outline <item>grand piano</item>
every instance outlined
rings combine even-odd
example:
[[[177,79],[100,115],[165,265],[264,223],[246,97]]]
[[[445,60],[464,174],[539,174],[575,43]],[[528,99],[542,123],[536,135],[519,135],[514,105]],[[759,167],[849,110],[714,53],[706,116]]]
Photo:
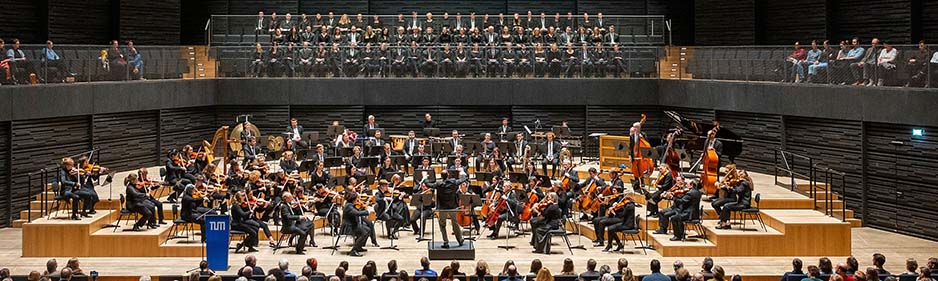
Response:
[[[681,135],[675,138],[675,145],[682,148],[687,151],[692,158],[691,161],[696,161],[702,151],[707,140],[707,134],[714,126],[713,122],[704,122],[696,120],[688,119],[674,111],[664,111],[664,113],[674,121],[679,129],[683,131]],[[723,143],[722,156],[728,159],[730,163],[734,163],[736,157],[741,154],[743,146],[743,140],[735,133],[725,127],[721,126],[715,137]]]

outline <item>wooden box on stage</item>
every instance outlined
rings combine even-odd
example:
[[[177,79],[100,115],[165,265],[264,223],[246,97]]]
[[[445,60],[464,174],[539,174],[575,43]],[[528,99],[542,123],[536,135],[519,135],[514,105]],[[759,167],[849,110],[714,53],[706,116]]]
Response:
[[[616,168],[623,164],[628,168],[631,168],[631,164],[629,161],[629,157],[630,153],[629,148],[630,137],[627,136],[604,135],[599,137],[599,153],[600,165],[602,169]]]

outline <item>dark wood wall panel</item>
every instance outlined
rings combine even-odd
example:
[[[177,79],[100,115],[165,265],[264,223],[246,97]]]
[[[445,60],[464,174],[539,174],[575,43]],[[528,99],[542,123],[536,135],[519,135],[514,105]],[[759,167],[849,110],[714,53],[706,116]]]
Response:
[[[340,0],[299,0],[299,13],[306,13],[311,16],[317,13],[321,13],[324,17],[331,11],[338,15],[345,14],[369,13],[369,1],[365,0],[350,0],[346,1]]]
[[[432,12],[436,15],[442,15],[443,11],[448,11],[452,16],[459,12],[467,16],[471,12],[475,12],[478,14],[496,14],[500,12],[504,12],[506,7],[506,1],[483,0],[473,1],[443,0],[409,1],[405,0],[369,0],[371,13],[376,14],[396,14],[400,13],[409,14],[414,11],[423,16],[426,12]]]
[[[141,1],[134,0],[120,0],[120,17],[119,21],[120,27],[120,38],[123,40],[132,40],[139,44],[179,45],[180,41],[180,31],[181,5],[180,0]]]
[[[0,30],[4,31],[2,35],[7,44],[11,44],[10,37],[18,37],[24,44],[29,43],[43,43],[45,36],[42,29],[44,16],[41,11],[45,8],[40,6],[44,1],[28,0],[8,0],[3,2],[3,9],[0,9],[0,18],[4,19],[0,21]]]
[[[243,114],[251,115],[250,120],[260,131],[262,136],[281,133],[289,123],[289,118],[290,110],[288,106],[222,106],[216,108],[216,126],[229,126],[233,129],[236,125],[236,117]]]
[[[918,12],[921,19],[920,25],[921,29],[921,39],[925,40],[931,43],[938,41],[938,1],[922,1],[922,9]]]
[[[847,174],[846,193],[848,200],[848,207],[858,210],[861,206],[862,190],[861,184],[862,176],[862,156],[861,123],[857,121],[851,121],[810,118],[786,117],[784,121],[786,133],[786,150],[795,153],[807,156],[815,159],[823,165]]]
[[[910,43],[912,30],[911,17],[911,0],[880,0],[876,1],[856,0],[838,0],[832,10],[832,34],[842,39],[853,37],[860,37],[864,44],[868,44],[869,38],[876,37],[898,43]]]
[[[172,149],[180,149],[185,145],[198,145],[204,140],[211,142],[215,132],[220,126],[216,122],[216,118],[214,108],[210,107],[194,107],[190,108],[169,109],[160,111],[160,146],[158,154],[156,158],[161,161],[165,158],[165,154]]]
[[[752,45],[756,43],[755,38],[756,5],[755,0],[726,1],[722,0],[695,0],[695,40],[698,45]]]
[[[897,227],[900,232],[923,237],[937,237],[938,233],[932,220],[938,213],[938,207],[930,200],[919,200],[923,198],[937,198],[938,194],[931,179],[934,178],[934,171],[938,169],[938,137],[927,135],[921,138],[909,139],[912,126],[876,123],[867,123],[865,143],[867,150],[868,205],[869,217],[864,219],[866,224],[889,228]],[[934,127],[925,127],[926,132],[938,130]],[[900,141],[902,145],[893,145],[892,141]]]
[[[796,41],[800,41],[807,46],[811,39],[816,39],[820,42],[827,38],[827,8],[826,1],[800,0],[790,0],[786,1],[763,1],[759,7],[763,29],[759,34],[758,43],[772,45],[789,45]],[[798,14],[797,19],[792,18],[793,13]]]
[[[416,105],[407,107],[395,106],[372,106],[366,107],[362,118],[359,122],[363,125],[354,127],[356,131],[361,130],[365,123],[367,115],[374,115],[379,126],[384,129],[386,134],[396,134],[398,135],[405,134],[410,130],[419,131],[422,127],[422,123],[425,113],[429,113],[432,115],[436,115],[437,108],[434,106],[423,106]]]
[[[719,111],[716,118],[721,122],[721,126],[735,133],[741,137],[743,141],[743,153],[735,160],[740,168],[767,173],[771,173],[774,162],[774,154],[776,150],[781,147],[782,131],[781,116],[753,113],[731,112]]]
[[[564,15],[568,12],[576,12],[575,2],[566,0],[548,0],[544,1],[530,0],[526,0],[522,1],[507,1],[507,13],[519,13],[524,20],[526,18],[527,11],[531,11],[535,18],[538,18],[540,13],[543,12],[549,17],[557,13]]]
[[[14,121],[11,126],[12,135],[11,142],[12,162],[11,161],[12,199],[13,210],[24,210],[29,199],[28,174],[44,168],[54,169],[61,157],[82,153],[91,149],[91,139],[90,116],[73,116],[75,117],[27,120],[23,121]],[[38,192],[38,186],[34,186],[34,192]],[[18,212],[14,212],[14,218],[18,217]]]
[[[0,150],[5,151],[4,153],[0,153],[0,195],[5,197],[0,208],[0,216],[7,217],[10,212],[9,205],[12,201],[13,197],[8,195],[11,193],[10,178],[11,174],[10,172],[9,153],[11,152],[10,145],[10,122],[0,122]],[[6,220],[0,219],[0,226],[9,226]]]
[[[690,0],[647,0],[647,15],[665,15],[667,19],[671,20],[672,34],[672,38],[674,45],[690,45],[694,44],[694,26],[695,20],[694,1]]]
[[[363,124],[362,119],[364,112],[364,107],[360,106],[291,106],[290,117],[297,118],[298,123],[303,126],[305,131],[318,131],[323,140],[329,127],[333,121],[339,121],[339,123],[351,129],[360,130]],[[284,122],[281,126],[285,127],[288,123]]]
[[[501,125],[501,118],[506,117],[511,118],[511,123],[513,128],[520,127],[524,124],[534,124],[521,122],[513,115],[512,108],[505,106],[439,106],[437,113],[433,116],[441,130],[441,136],[450,136],[453,129],[458,129],[460,134],[466,134],[467,136],[476,135],[482,133],[495,131],[497,127]]]
[[[584,12],[592,15],[601,12],[605,15],[621,14],[624,15],[642,15],[646,14],[648,4],[646,0],[632,0],[618,1],[596,0],[582,0],[576,1],[577,7],[577,11],[581,16]]]
[[[540,123],[543,129],[540,131],[549,131],[554,126],[561,126],[563,121],[567,121],[572,134],[576,135],[581,134],[585,131],[586,121],[586,107],[564,106],[513,106],[511,110],[513,119],[514,126],[521,128],[525,125],[534,130],[536,120],[540,120]],[[494,123],[493,129],[498,126],[498,123]]]
[[[94,116],[93,128],[94,146],[100,148],[100,163],[107,163],[106,167],[119,171],[137,168],[141,165],[153,165],[157,164],[155,155],[158,154],[159,111],[142,111],[144,112],[123,113],[99,115]]]
[[[586,116],[588,129],[588,133],[598,132],[616,135],[628,135],[629,129],[634,122],[638,122],[641,118],[641,114],[646,114],[648,120],[643,128],[643,130],[650,139],[653,136],[657,137],[663,134],[670,122],[660,109],[655,106],[641,107],[599,106],[594,105],[587,107],[587,112]]]
[[[114,31],[118,22],[112,19],[112,0],[74,0],[72,1],[49,1],[48,15],[49,38],[57,43],[64,44],[107,44],[109,40],[116,39]]]
[[[235,15],[256,15],[259,11],[263,11],[268,15],[273,12],[275,12],[279,15],[290,13],[297,14],[299,5],[297,0],[229,0],[229,13]]]
[[[198,44],[206,42],[206,35],[204,29],[207,20],[213,15],[222,15],[229,14],[228,4],[228,0],[186,0],[181,2],[180,22],[181,26],[181,44]],[[226,22],[215,22],[217,28],[225,28]]]

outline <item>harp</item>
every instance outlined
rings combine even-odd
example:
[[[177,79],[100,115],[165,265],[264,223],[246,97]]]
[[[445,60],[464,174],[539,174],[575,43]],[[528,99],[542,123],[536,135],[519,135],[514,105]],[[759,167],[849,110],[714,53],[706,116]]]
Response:
[[[223,126],[216,130],[211,142],[210,144],[208,141],[203,140],[202,144],[205,150],[207,159],[209,163],[214,163],[215,157],[216,154],[220,155],[223,160],[221,164],[224,173],[226,173],[226,168],[225,163],[227,159],[227,150],[229,141],[228,136],[229,126]],[[221,154],[216,150],[216,148],[221,148]]]

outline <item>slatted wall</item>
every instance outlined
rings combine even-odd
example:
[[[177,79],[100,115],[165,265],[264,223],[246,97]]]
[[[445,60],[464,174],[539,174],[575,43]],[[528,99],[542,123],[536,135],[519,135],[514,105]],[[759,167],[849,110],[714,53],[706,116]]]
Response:
[[[12,160],[11,165],[13,210],[25,209],[28,199],[28,174],[47,167],[54,169],[61,157],[82,153],[91,149],[91,116],[75,116],[74,117],[13,121],[11,127],[12,135],[11,142]],[[18,216],[17,212],[14,217]]]
[[[542,11],[549,18],[557,13],[564,15],[568,12],[576,12],[576,4],[574,1],[560,0],[548,0],[544,1],[532,0],[527,0],[523,1],[507,1],[507,13],[519,13],[524,21],[526,18],[527,11],[531,11],[535,18],[539,18],[539,15]],[[606,14],[613,14],[609,12],[603,12]],[[580,1],[581,4],[584,1]]]
[[[6,218],[11,211],[9,207],[13,199],[10,195],[12,192],[10,188],[10,158],[10,126],[10,122],[0,122],[0,151],[5,151],[5,153],[0,154],[0,196],[5,197],[0,208],[0,215]],[[0,220],[0,226],[9,226],[6,219],[1,219]]]
[[[819,44],[827,37],[827,6],[826,1],[802,0],[788,0],[786,1],[763,1],[759,7],[763,29],[758,35],[762,37],[758,40],[760,44],[779,45],[789,45],[796,41],[800,41],[804,45],[809,45],[811,39],[817,39]]]
[[[690,45],[694,44],[694,21],[695,15],[693,0],[648,0],[646,15],[665,15],[667,19],[671,20],[672,38],[674,45]]]
[[[290,117],[297,118],[298,123],[304,126],[304,130],[308,132],[315,131],[319,131],[321,139],[325,140],[325,134],[333,121],[336,121],[350,129],[360,130],[363,123],[364,107],[360,106],[290,106]],[[283,122],[280,130],[284,130],[288,122]],[[378,126],[385,126],[382,122]]]
[[[119,32],[121,38],[125,40],[133,40],[136,44],[159,45],[178,45],[180,42],[180,16],[181,0],[161,0],[157,1],[120,1],[119,20],[120,29]],[[204,27],[204,21],[201,25]]]
[[[216,119],[215,112],[213,107],[192,107],[190,108],[165,109],[160,112],[160,145],[159,152],[155,157],[161,161],[164,161],[166,153],[172,149],[180,149],[185,145],[198,145],[203,140],[211,142],[215,131],[220,125],[216,123]]]
[[[227,125],[233,129],[236,124],[236,117],[243,114],[251,115],[250,120],[254,126],[258,128],[263,136],[272,135],[270,134],[283,132],[289,121],[290,110],[288,106],[220,106],[216,108],[216,127]]]
[[[561,126],[562,122],[566,120],[573,135],[582,135],[585,131],[587,119],[585,107],[575,106],[514,106],[510,109],[513,116],[513,123],[520,127],[527,124],[533,131],[534,121],[540,120],[543,130],[550,130],[554,126]],[[495,123],[496,128],[499,123]]]
[[[228,1],[229,9],[229,14],[236,15],[256,15],[259,11],[263,11],[268,15],[275,11],[279,17],[287,13],[297,14],[298,10],[297,0],[237,0],[237,1]]]
[[[365,0],[299,0],[298,3],[300,13],[306,13],[311,16],[315,15],[317,13],[321,13],[324,17],[331,11],[338,15],[345,14],[367,13],[369,6],[369,1]]]
[[[882,40],[888,40],[896,43],[909,44],[912,31],[911,16],[911,0],[879,0],[875,1],[859,0],[838,0],[830,13],[832,17],[831,24],[832,30],[831,34],[846,39],[857,35],[867,45],[871,37],[878,37]]]
[[[48,14],[49,39],[61,44],[107,44],[109,40],[115,39],[116,34],[113,32],[117,25],[117,20],[112,18],[112,0],[71,0],[69,1],[49,1]]]
[[[369,0],[370,12],[374,14],[396,14],[400,13],[409,14],[414,10],[420,15],[424,15],[427,11],[441,15],[444,10],[454,15],[458,12],[467,15],[471,12],[475,12],[480,15],[485,13],[494,14],[505,11],[506,5],[506,1],[490,0],[465,1],[453,0],[439,0],[419,1],[397,0]]]
[[[919,26],[921,27],[921,39],[927,40],[929,42],[934,42],[938,41],[938,1],[922,1],[922,9],[919,11],[921,19]]]
[[[400,135],[405,134],[410,130],[418,130],[422,127],[422,123],[425,113],[429,113],[432,115],[436,115],[437,108],[434,106],[421,106],[416,105],[412,106],[369,106],[365,108],[364,116],[359,123],[363,125],[354,127],[358,131],[364,126],[367,115],[375,115],[379,126],[385,130],[385,135],[389,134]]]
[[[434,117],[441,131],[441,136],[450,136],[453,129],[458,129],[460,134],[465,134],[468,136],[477,135],[486,132],[491,132],[501,125],[501,118],[506,117],[511,118],[511,124],[513,129],[522,127],[525,124],[533,125],[534,119],[525,119],[518,116],[514,109],[507,106],[438,106],[438,110]]]
[[[694,21],[696,45],[751,45],[756,44],[755,30],[756,14],[756,0],[741,0],[735,1],[713,0],[694,0],[695,10]]]
[[[0,11],[0,16],[3,20],[0,23],[0,29],[5,31],[3,37],[7,44],[12,44],[10,37],[18,37],[24,43],[38,43],[45,39],[42,28],[43,26],[42,21],[43,17],[41,12],[43,8],[40,6],[43,1],[29,0],[7,0],[3,2],[3,7]]]
[[[903,233],[931,239],[938,236],[933,217],[938,216],[938,205],[934,204],[933,198],[938,197],[938,192],[934,185],[934,171],[938,170],[938,137],[927,134],[920,138],[910,138],[912,126],[891,124],[867,123],[865,128],[866,136],[865,140],[867,163],[867,179],[868,183],[867,198],[868,217],[864,218],[864,223],[878,227],[891,228],[898,226],[898,230]],[[926,132],[938,131],[937,127],[924,127]],[[900,141],[899,145],[892,144],[893,141]]]
[[[582,0],[576,1],[577,7],[577,11],[581,15],[586,12],[592,15],[601,12],[605,15],[623,14],[624,15],[642,15],[646,14],[648,2],[644,0],[638,1],[616,1],[594,0]]]
[[[588,133],[606,133],[612,135],[628,135],[629,129],[634,122],[638,122],[641,118],[641,114],[646,114],[648,120],[642,130],[649,136],[658,136],[664,133],[670,120],[657,106],[632,107],[592,105],[587,107],[587,113],[586,117],[588,122]]]
[[[718,111],[717,118],[723,127],[729,129],[743,139],[743,153],[735,160],[740,167],[746,169],[766,173],[772,173],[774,165],[774,156],[775,150],[781,147],[782,131],[782,120],[781,116],[752,113]]]
[[[795,153],[807,156],[821,161],[823,165],[844,173],[848,173],[847,184],[848,208],[857,210],[861,207],[862,189],[860,181],[862,180],[862,155],[861,122],[853,121],[792,117],[785,117],[786,150]],[[806,175],[806,171],[801,171]]]
[[[100,156],[101,163],[107,163],[106,167],[119,171],[137,168],[143,165],[156,165],[157,161],[153,156],[158,153],[159,111],[144,111],[140,112],[107,114],[94,116],[93,126],[94,146],[101,149]]]

